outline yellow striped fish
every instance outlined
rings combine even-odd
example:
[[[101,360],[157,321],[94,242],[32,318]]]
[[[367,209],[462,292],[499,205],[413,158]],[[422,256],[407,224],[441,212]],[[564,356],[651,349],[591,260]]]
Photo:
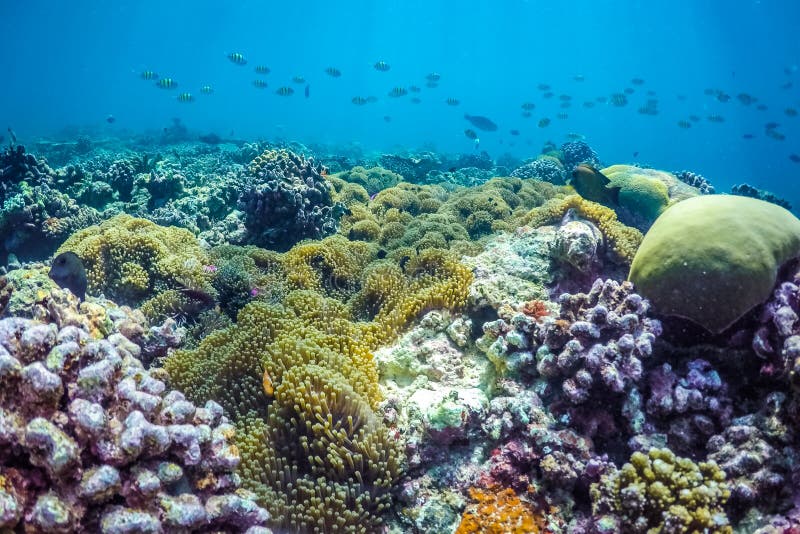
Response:
[[[280,95],[281,96],[289,96],[293,94],[294,93],[294,89],[290,87],[284,86],[276,90],[276,94]]]
[[[177,96],[177,100],[182,103],[190,103],[194,101],[194,97],[191,93],[185,92],[186,93],[181,93]]]
[[[209,85],[205,85],[201,87],[201,93],[206,94],[212,94],[213,92],[213,88]]]
[[[253,85],[257,88],[262,89],[266,88],[269,85],[265,81],[257,79],[253,81]]]
[[[145,80],[156,80],[159,78],[158,74],[153,71],[149,70],[144,70],[146,71],[141,72],[140,77]]]
[[[270,73],[271,71],[269,67],[263,65],[259,65],[255,67],[255,73],[265,75]]]

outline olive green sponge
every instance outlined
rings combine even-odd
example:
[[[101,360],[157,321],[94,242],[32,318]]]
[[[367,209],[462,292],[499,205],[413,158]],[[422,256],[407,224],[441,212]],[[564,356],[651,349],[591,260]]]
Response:
[[[774,204],[751,198],[726,195],[706,195],[681,201],[666,210],[655,222],[644,238],[632,262],[629,278],[644,297],[649,298],[658,313],[688,318],[715,334],[723,331],[755,306],[765,301],[774,287],[779,266],[800,255],[800,221],[788,211]]]

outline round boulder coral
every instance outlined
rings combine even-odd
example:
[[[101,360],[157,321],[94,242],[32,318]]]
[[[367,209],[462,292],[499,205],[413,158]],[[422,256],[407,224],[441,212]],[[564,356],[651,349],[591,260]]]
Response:
[[[785,209],[764,201],[728,195],[716,195],[692,198],[675,204],[660,216],[646,235],[633,260],[629,277],[641,294],[649,299],[659,313],[687,318],[713,333],[722,332],[754,307],[767,299],[774,286],[778,269],[782,264],[800,255],[800,221]]]

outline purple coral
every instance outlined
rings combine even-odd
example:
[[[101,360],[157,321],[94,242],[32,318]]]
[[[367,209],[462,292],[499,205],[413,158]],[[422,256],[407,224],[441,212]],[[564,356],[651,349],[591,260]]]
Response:
[[[567,174],[564,166],[556,158],[544,156],[523,165],[515,169],[511,172],[511,176],[523,179],[534,179],[549,182],[558,185],[562,185],[566,182]]]
[[[660,425],[666,432],[671,448],[682,453],[689,454],[702,447],[713,434],[720,431],[729,424],[732,412],[732,402],[727,393],[727,386],[709,362],[702,359],[696,359],[686,363],[686,371],[682,376],[675,372],[670,364],[665,363],[648,373],[649,397],[646,404],[646,411],[652,417],[650,421]]]
[[[215,402],[198,408],[177,391],[168,391],[160,373],[145,370],[136,357],[139,347],[117,333],[104,339],[92,339],[88,331],[73,325],[59,326],[22,318],[0,319],[0,479],[0,528],[14,530],[24,527],[39,532],[172,532],[233,531],[265,532],[269,514],[255,503],[253,495],[238,488],[240,479],[234,472],[239,462],[238,451],[231,441],[234,431]]]
[[[767,376],[791,373],[793,379],[800,378],[800,343],[800,270],[794,276],[793,280],[781,283],[774,292],[772,298],[763,306],[760,318],[760,325],[755,332],[752,343],[752,348],[765,362],[762,368],[762,373]]]
[[[535,338],[537,346],[537,371],[545,378],[562,382],[561,389],[569,405],[573,407],[584,405],[584,410],[567,409],[574,418],[574,422],[592,434],[600,427],[613,425],[609,417],[609,408],[615,405],[634,432],[640,431],[644,421],[641,395],[637,387],[643,375],[643,361],[652,354],[654,341],[661,333],[661,322],[647,317],[649,303],[633,291],[632,283],[597,279],[588,293],[563,294],[559,297],[560,313],[558,319],[546,318],[537,327]]]
[[[286,150],[276,151],[268,150],[250,166],[254,176],[249,184],[244,185],[238,200],[239,208],[246,214],[244,223],[248,233],[248,241],[256,245],[285,251],[300,240],[306,238],[321,238],[336,231],[338,220],[346,208],[332,201],[330,187],[324,176],[323,168],[312,161]]]
[[[597,153],[586,143],[582,141],[565,142],[560,148],[562,155],[562,162],[565,168],[570,172],[577,165],[583,163],[598,167],[601,165]]]
[[[674,173],[679,180],[689,185],[698,189],[703,194],[715,194],[715,189],[709,181],[701,175],[688,170],[685,170]]]

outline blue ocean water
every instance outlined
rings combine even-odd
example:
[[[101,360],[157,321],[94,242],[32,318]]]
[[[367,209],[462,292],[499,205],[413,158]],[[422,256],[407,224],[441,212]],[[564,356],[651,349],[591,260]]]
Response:
[[[800,3],[790,0],[729,2],[682,0],[667,2],[574,0],[569,2],[507,1],[302,2],[134,1],[1,1],[0,32],[4,39],[0,60],[0,125],[12,127],[21,143],[43,136],[64,136],[81,129],[99,136],[123,136],[148,130],[159,131],[178,116],[190,129],[237,137],[319,142],[391,151],[427,146],[446,151],[473,152],[473,142],[464,135],[464,113],[488,116],[500,126],[497,132],[480,132],[481,148],[494,157],[509,152],[520,158],[536,156],[547,141],[563,142],[569,133],[583,135],[606,163],[636,162],[667,170],[688,169],[705,175],[721,192],[742,181],[770,190],[800,207],[800,165],[789,157],[800,152],[800,118],[785,111],[800,108],[800,41],[797,37]],[[139,77],[148,68],[179,83],[176,90],[163,90]],[[582,103],[633,89],[624,108],[601,102],[588,109]],[[393,87],[420,86],[419,103],[387,96]],[[255,88],[255,64],[269,66],[266,89]],[[425,87],[425,76],[432,71],[442,75],[438,88]],[[249,60],[246,66],[235,65],[225,56],[239,51]],[[637,112],[648,100],[656,100],[657,116]],[[375,104],[355,106],[350,101],[356,96],[379,98]],[[296,92],[287,98],[275,94],[280,86],[293,86]],[[534,102],[531,118],[522,117],[522,102]],[[195,102],[178,103],[177,93],[192,92]],[[305,77],[310,97],[304,98],[305,84],[292,84],[293,76]],[[550,85],[555,96],[546,99],[538,84]],[[748,94],[758,100],[745,106],[736,96]],[[571,107],[562,109],[560,95],[571,95]],[[392,68],[382,73],[372,66],[382,60]],[[342,71],[337,79],[324,72],[329,65]],[[770,129],[785,138],[766,135],[766,123],[778,123]],[[213,95],[200,94],[201,86],[212,85]],[[541,118],[552,119],[548,127],[538,127]],[[458,107],[445,104],[448,97],[460,101]],[[722,116],[723,122],[708,121],[708,116]],[[690,128],[678,127],[679,120],[692,123]]]

